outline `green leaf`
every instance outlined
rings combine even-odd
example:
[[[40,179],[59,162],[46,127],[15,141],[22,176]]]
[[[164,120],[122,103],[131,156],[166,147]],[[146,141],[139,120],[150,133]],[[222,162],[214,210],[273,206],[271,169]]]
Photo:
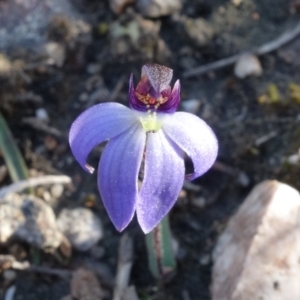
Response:
[[[17,181],[26,179],[28,176],[28,172],[23,158],[16,144],[12,134],[6,122],[1,113],[0,114],[0,150],[3,156],[5,161],[11,178],[13,182],[17,182]]]
[[[174,272],[176,267],[176,262],[174,256],[172,244],[172,237],[169,225],[168,215],[162,221],[153,231],[146,235],[146,242],[148,254],[148,261],[150,270],[154,277],[162,279]]]

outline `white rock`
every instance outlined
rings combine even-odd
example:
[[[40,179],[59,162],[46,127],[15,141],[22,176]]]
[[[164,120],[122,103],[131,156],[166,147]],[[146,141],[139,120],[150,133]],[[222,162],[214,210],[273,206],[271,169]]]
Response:
[[[0,245],[6,243],[11,239],[19,239],[39,248],[57,248],[60,244],[62,239],[62,235],[57,226],[53,210],[43,201],[37,197],[22,195],[20,196],[16,194],[10,194],[3,199],[0,199]]]
[[[61,184],[54,184],[51,188],[50,190],[51,192],[52,197],[56,198],[56,199],[61,197],[64,191],[64,186]]]
[[[140,13],[145,17],[156,18],[158,17],[170,15],[180,10],[182,5],[181,0],[137,0],[137,6]]]
[[[258,76],[262,74],[262,68],[259,60],[256,55],[251,54],[248,53],[241,55],[239,59],[237,61],[234,68],[234,72],[235,76],[242,79],[246,77],[251,75]]]
[[[65,58],[65,50],[64,46],[56,42],[49,42],[44,45],[45,49],[46,52],[50,60],[49,59],[49,63],[53,64],[59,67],[60,67],[64,64]]]
[[[266,181],[256,186],[236,213],[231,219],[219,239],[213,255],[214,264],[213,269],[212,300],[293,300],[300,299],[300,287],[299,283],[300,273],[299,259],[300,255],[300,226],[299,222],[300,204],[300,194],[290,186],[274,181]]]
[[[49,117],[47,111],[43,108],[38,108],[35,113],[36,113],[36,117],[40,120],[46,122],[50,121],[49,120]]]
[[[17,275],[16,271],[9,269],[5,270],[4,270],[2,274],[3,278],[7,281],[10,282],[15,280],[17,276]]]
[[[91,210],[84,208],[76,208],[74,209],[64,209],[60,214],[57,221],[60,229],[65,235],[67,237],[74,248],[80,251],[87,251],[99,241],[103,236],[103,232],[102,225],[100,220]]]
[[[242,2],[244,0],[231,0],[231,3],[235,5],[235,6],[239,6]]]
[[[135,2],[133,1],[135,0],[110,0],[109,2],[111,10],[116,14],[120,14],[125,8],[127,6]]]

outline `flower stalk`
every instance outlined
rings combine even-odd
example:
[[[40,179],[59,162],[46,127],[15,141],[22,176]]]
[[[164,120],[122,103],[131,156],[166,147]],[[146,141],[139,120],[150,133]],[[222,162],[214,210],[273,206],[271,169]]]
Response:
[[[173,250],[172,243],[172,236],[169,224],[168,214],[150,233],[146,235],[146,242],[148,257],[149,268],[153,276],[158,279],[164,279],[174,272],[176,267],[176,263]]]

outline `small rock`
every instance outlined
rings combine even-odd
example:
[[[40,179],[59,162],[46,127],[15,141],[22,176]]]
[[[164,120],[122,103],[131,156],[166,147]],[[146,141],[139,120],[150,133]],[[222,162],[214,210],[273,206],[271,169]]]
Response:
[[[55,199],[60,198],[64,191],[64,186],[61,184],[54,184],[51,188],[50,190],[52,197],[57,198]]]
[[[201,101],[198,99],[190,99],[188,100],[182,101],[181,104],[183,108],[183,110],[190,113],[195,114],[197,113],[201,105]]]
[[[35,113],[36,113],[36,117],[40,120],[46,122],[50,121],[49,120],[49,117],[47,111],[43,108],[38,108]]]
[[[5,244],[11,239],[15,238],[26,242],[34,246],[42,249],[47,248],[51,248],[56,249],[62,241],[62,235],[57,226],[53,210],[42,200],[36,197],[24,195],[20,196],[16,194],[9,194],[4,199],[0,199],[0,244]]]
[[[15,271],[11,269],[6,269],[8,270],[4,270],[3,273],[3,277],[6,281],[10,282],[15,280],[17,276],[17,275],[16,271]]]
[[[248,175],[244,172],[243,171],[239,173],[237,177],[237,181],[239,185],[240,184],[243,187],[248,187],[250,184],[250,179]]]
[[[291,165],[298,165],[300,161],[300,154],[299,152],[296,154],[294,154],[287,157],[286,161]]]
[[[179,11],[181,8],[182,4],[180,0],[137,0],[137,6],[139,11],[144,17],[157,18],[163,16],[171,15],[172,14]]]
[[[95,63],[90,63],[87,67],[86,69],[87,73],[91,74],[89,75],[94,75],[100,72],[102,68],[103,67],[99,64]]]
[[[50,191],[44,191],[42,197],[45,201],[45,202],[49,203],[51,200],[51,196],[49,192]]]
[[[73,275],[71,283],[71,293],[73,298],[80,300],[99,300],[103,299],[103,293],[99,283],[94,273],[88,270],[82,269],[78,269]]]
[[[300,203],[300,196],[298,191],[288,185],[275,181],[265,181],[255,187],[236,213],[229,222],[226,229],[221,235],[213,254],[214,265],[213,269],[212,300],[247,300],[260,299],[265,300],[300,299],[300,288],[299,284],[300,270],[299,260],[300,250],[300,223],[299,219]]]
[[[234,73],[237,77],[242,79],[250,75],[259,76],[261,75],[263,70],[262,69],[259,59],[255,55],[251,54],[244,54],[240,56],[240,57],[237,61],[234,68]]]
[[[65,235],[67,237],[74,248],[80,251],[87,251],[100,240],[103,236],[103,232],[102,225],[100,220],[91,210],[84,208],[76,208],[74,209],[64,209],[60,214],[57,221],[60,229]]]
[[[206,255],[201,256],[199,261],[201,265],[202,265],[204,266],[209,264],[211,259],[209,254],[204,254]]]
[[[103,299],[103,297],[102,290],[98,281],[98,280],[93,272],[86,270],[82,269],[78,269],[73,275],[71,283],[71,293],[73,298],[80,300],[99,300]]]
[[[83,102],[87,102],[89,98],[89,97],[88,93],[85,93],[85,92],[79,95],[79,101]]]
[[[143,19],[140,15],[126,15],[126,21],[119,20],[115,21],[110,27],[110,34],[111,54],[114,56],[126,56],[126,59],[133,60],[138,58],[137,53],[142,56],[147,58],[149,60],[154,58],[158,61],[163,61],[170,56],[170,51],[163,39],[159,35],[161,23],[157,21]]]
[[[45,49],[46,52],[49,58],[49,63],[57,66],[60,67],[64,64],[65,58],[65,49],[63,45],[59,43],[55,42],[49,42],[44,45]]]
[[[5,76],[9,75],[13,68],[11,63],[7,57],[5,55],[0,53],[0,76]]]
[[[134,3],[135,0],[110,0],[109,2],[111,10],[116,14],[119,14],[124,11],[125,7],[133,3]]]
[[[45,138],[44,142],[45,146],[48,151],[53,151],[57,148],[58,144],[57,140],[52,136],[51,135],[47,135]]]
[[[198,197],[196,198],[192,198],[191,203],[194,206],[198,208],[202,209],[206,206],[207,202],[205,198],[203,197]]]
[[[239,6],[242,2],[244,0],[231,0],[231,3],[235,5],[235,6]]]
[[[184,18],[182,22],[184,33],[191,41],[193,43],[198,47],[204,47],[210,44],[215,34],[213,27],[211,26],[209,22],[202,18],[195,18],[197,19],[189,18]]]

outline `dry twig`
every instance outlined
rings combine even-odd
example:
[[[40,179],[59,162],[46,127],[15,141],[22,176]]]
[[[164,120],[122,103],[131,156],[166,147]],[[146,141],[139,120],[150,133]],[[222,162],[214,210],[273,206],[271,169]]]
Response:
[[[69,279],[71,278],[72,272],[67,270],[48,268],[50,267],[38,266],[33,266],[27,261],[22,262],[16,261],[14,257],[11,255],[0,255],[0,270],[5,269],[11,269],[9,268],[16,270],[32,272],[47,275],[57,276],[62,278],[65,279]]]
[[[26,180],[19,181],[1,189],[0,190],[0,201],[8,194],[12,193],[16,193],[28,188],[33,187],[40,185],[62,184],[67,184],[71,182],[71,178],[67,176],[63,175],[47,175],[49,176],[44,176],[35,178],[31,178]]]
[[[22,119],[22,123],[23,123],[30,126],[35,129],[41,131],[59,138],[65,137],[66,136],[57,129],[46,124],[42,121],[37,118],[33,117],[27,117],[29,118],[24,118]]]
[[[293,28],[288,30],[280,36],[272,41],[269,42],[259,47],[249,51],[245,51],[239,54],[234,55],[230,57],[222,59],[218,61],[201,66],[187,71],[183,73],[183,77],[188,78],[194,76],[199,75],[218,69],[228,66],[235,63],[241,56],[247,52],[256,55],[261,55],[266,54],[275,50],[281,47],[287,43],[291,41],[300,34],[300,22]]]

